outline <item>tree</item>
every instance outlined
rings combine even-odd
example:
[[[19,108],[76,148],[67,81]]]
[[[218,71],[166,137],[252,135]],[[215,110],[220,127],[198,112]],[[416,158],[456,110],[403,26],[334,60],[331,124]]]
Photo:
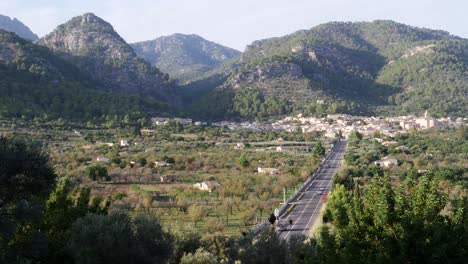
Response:
[[[85,175],[89,177],[90,179],[94,181],[99,180],[107,180],[108,176],[108,171],[106,167],[102,165],[98,164],[94,165],[88,166],[85,172]]]
[[[241,156],[239,159],[239,163],[238,161],[239,165],[240,165],[245,168],[249,166],[249,162],[245,156]]]
[[[75,263],[149,263],[163,263],[171,257],[172,253],[171,237],[163,231],[157,220],[153,217],[145,215],[138,215],[132,219],[126,214],[116,212],[108,215],[101,215],[89,214],[84,217],[77,220],[72,226],[70,230],[70,238],[67,249]]]
[[[66,244],[69,238],[68,230],[72,225],[76,219],[83,217],[88,213],[101,214],[106,214],[109,206],[109,200],[104,201],[98,196],[91,198],[91,193],[89,188],[75,188],[69,178],[64,178],[58,183],[57,187],[47,200],[43,219],[42,228],[47,232],[48,240],[48,254],[44,262],[47,263],[63,263],[71,260],[71,256],[66,253]]]
[[[323,157],[325,154],[325,149],[322,145],[321,141],[318,141],[313,150],[313,154],[319,156],[319,157]]]
[[[466,240],[468,233],[465,228],[468,222],[467,213],[460,213],[467,208],[467,198],[450,204],[452,214],[441,213],[448,204],[447,195],[439,189],[439,182],[430,175],[426,175],[416,179],[414,174],[408,173],[408,178],[397,186],[393,185],[388,175],[383,176],[375,175],[363,194],[357,185],[354,190],[348,191],[342,186],[336,185],[332,196],[327,205],[326,214],[335,228],[333,234],[326,227],[322,232],[319,247],[321,255],[326,262],[340,263],[344,262],[375,263],[405,262],[412,263],[462,263],[467,256],[466,247]],[[464,215],[460,219],[456,215]]]
[[[143,158],[138,159],[138,162],[142,168],[143,167],[147,164],[147,162],[146,158],[142,157]]]
[[[188,213],[190,217],[191,217],[194,222],[195,228],[197,224],[205,215],[205,213],[203,209],[203,208],[195,204],[192,204],[188,209]]]
[[[256,212],[255,208],[244,208],[244,210],[240,213],[240,217],[239,215],[241,221],[244,226],[244,227],[248,225],[252,220],[254,220]]]
[[[180,264],[214,264],[219,263],[215,256],[202,248],[198,248],[195,253],[186,253],[181,259]]]
[[[42,207],[49,194],[54,187],[56,177],[48,161],[48,157],[44,150],[38,143],[19,139],[12,139],[0,137],[0,227],[0,262],[6,263],[12,261],[22,261],[27,262],[40,257],[45,253],[45,235],[38,227],[41,217]]]

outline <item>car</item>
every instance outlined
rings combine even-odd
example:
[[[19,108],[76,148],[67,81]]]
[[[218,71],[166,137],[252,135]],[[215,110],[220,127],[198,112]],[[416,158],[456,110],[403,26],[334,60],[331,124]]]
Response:
[[[318,189],[323,192],[323,191],[326,189],[322,187],[320,188]]]
[[[323,193],[323,191],[317,191],[318,196],[319,195],[322,195]]]

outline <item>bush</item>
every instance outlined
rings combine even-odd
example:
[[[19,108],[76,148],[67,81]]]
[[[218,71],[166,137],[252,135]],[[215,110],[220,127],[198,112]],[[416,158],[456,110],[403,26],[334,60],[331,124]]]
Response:
[[[88,167],[85,173],[87,177],[94,181],[101,180],[109,180],[109,177],[107,168],[101,165],[97,164]]]

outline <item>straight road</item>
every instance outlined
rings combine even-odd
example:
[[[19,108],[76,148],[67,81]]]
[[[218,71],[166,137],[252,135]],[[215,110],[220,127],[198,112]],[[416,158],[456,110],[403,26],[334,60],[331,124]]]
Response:
[[[323,203],[322,197],[329,193],[333,181],[333,177],[340,166],[345,152],[347,141],[340,141],[336,143],[331,152],[324,161],[312,180],[304,189],[302,197],[291,202],[290,205],[295,204],[295,206],[289,214],[280,215],[279,224],[285,227],[285,230],[278,231],[281,238],[287,240],[293,235],[303,235],[308,236],[312,226],[319,216]],[[292,226],[289,222],[290,218],[292,221]]]

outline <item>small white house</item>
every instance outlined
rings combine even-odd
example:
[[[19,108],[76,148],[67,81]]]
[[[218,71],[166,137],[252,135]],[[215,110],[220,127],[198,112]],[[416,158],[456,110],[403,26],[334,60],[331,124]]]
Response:
[[[121,147],[125,147],[129,146],[129,144],[127,140],[120,140],[120,145]]]
[[[95,159],[99,162],[102,162],[108,164],[106,163],[110,163],[108,162],[110,161],[109,158],[105,157],[97,157],[97,159]]]
[[[280,174],[280,170],[275,168],[264,168],[258,167],[258,173],[271,175],[271,176],[278,175]]]
[[[158,161],[154,162],[154,165],[157,167],[167,167],[172,166],[172,164],[165,161]]]
[[[387,156],[378,161],[375,161],[374,164],[377,165],[386,167],[393,166],[398,166],[398,161],[395,157],[391,156]]]
[[[214,181],[205,181],[203,182],[194,184],[193,187],[200,190],[205,191],[211,192],[217,189],[221,188],[221,186],[218,182]]]
[[[283,148],[281,146],[277,146],[279,147],[276,147],[276,152],[283,152]]]
[[[237,150],[245,149],[245,145],[242,143],[237,143],[235,147],[233,148]]]

